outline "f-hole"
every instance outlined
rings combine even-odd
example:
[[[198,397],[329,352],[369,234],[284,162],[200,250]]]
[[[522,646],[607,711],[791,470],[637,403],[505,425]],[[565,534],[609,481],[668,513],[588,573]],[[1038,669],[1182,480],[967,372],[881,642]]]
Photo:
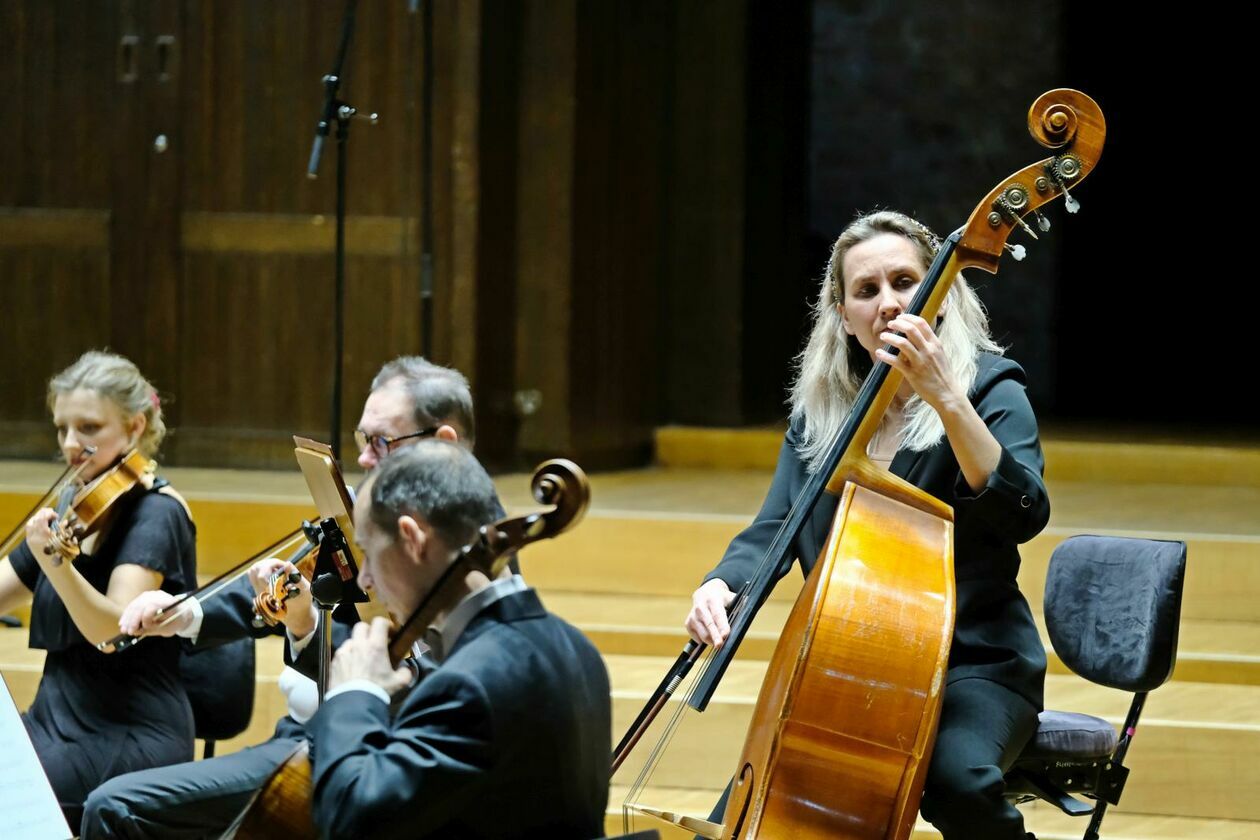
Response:
[[[724,819],[724,823],[731,827],[730,838],[739,838],[744,829],[752,799],[755,772],[751,764],[746,763],[742,769],[738,778],[733,785],[731,793],[732,798],[738,796],[742,799],[737,803],[733,801],[728,803],[727,814],[731,813],[734,807],[738,807],[738,813],[733,821],[729,819]]]

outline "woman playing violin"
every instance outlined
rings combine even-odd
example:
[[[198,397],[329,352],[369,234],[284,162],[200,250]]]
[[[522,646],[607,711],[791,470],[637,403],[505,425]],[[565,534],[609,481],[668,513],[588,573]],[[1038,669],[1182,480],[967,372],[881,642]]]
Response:
[[[1024,372],[990,339],[984,308],[962,277],[955,280],[936,325],[905,312],[937,249],[937,240],[923,225],[900,213],[881,211],[856,219],[835,242],[816,308],[813,328],[791,391],[791,420],[771,488],[755,521],[735,538],[721,562],[694,594],[686,626],[693,639],[720,645],[730,633],[725,608],[753,571],[783,521],[795,495],[841,427],[873,362],[886,362],[905,378],[868,452],[871,459],[954,507],[957,610],[943,709],[920,811],[948,840],[1026,837],[1021,814],[1003,799],[1003,773],[1035,730],[1042,699],[1046,658],[1031,613],[1015,582],[1020,560],[1016,546],[1042,531],[1050,513],[1036,421],[1024,391]],[[820,552],[838,503],[834,496],[823,496],[793,549],[807,575]]]
[[[178,676],[178,640],[155,639],[116,655],[101,654],[94,645],[115,636],[123,607],[142,591],[159,588],[178,593],[195,587],[194,526],[181,499],[150,474],[110,508],[105,523],[81,541],[79,556],[70,562],[50,549],[59,512],[51,508],[40,509],[26,523],[26,540],[0,562],[0,611],[31,601],[30,647],[47,651],[43,674],[34,702],[22,718],[71,828],[78,829],[83,801],[97,784],[120,773],[192,759],[193,735],[191,709]],[[130,360],[104,352],[88,352],[50,381],[47,394],[62,455],[68,464],[85,465],[79,476],[87,483],[102,475],[133,448],[152,458],[166,431],[157,392]]]

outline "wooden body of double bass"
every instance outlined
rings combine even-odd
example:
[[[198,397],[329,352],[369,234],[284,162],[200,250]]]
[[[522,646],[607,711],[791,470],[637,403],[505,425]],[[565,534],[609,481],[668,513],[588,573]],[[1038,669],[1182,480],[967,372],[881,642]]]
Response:
[[[789,825],[792,838],[906,838],[913,828],[937,726],[954,623],[953,524],[951,508],[885,473],[866,468],[860,477],[850,474],[828,539],[786,623],[768,670],[780,678],[763,683],[723,819],[725,838],[776,837]]]

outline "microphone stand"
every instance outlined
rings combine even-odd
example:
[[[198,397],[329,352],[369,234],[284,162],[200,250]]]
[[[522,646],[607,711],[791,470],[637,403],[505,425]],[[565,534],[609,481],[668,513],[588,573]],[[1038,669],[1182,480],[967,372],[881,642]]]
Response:
[[[422,51],[423,55],[421,93],[421,108],[423,155],[421,163],[421,237],[422,241],[421,264],[421,331],[422,355],[427,359],[432,359],[433,345],[433,328],[434,288],[432,166],[433,38],[433,2],[427,2],[424,6],[421,22],[422,26]]]
[[[340,43],[333,70],[322,79],[325,91],[325,100],[317,126],[307,169],[307,178],[316,179],[324,144],[334,122],[337,126],[336,222],[334,310],[334,354],[332,378],[331,417],[329,438],[334,460],[340,461],[340,453],[344,343],[344,304],[345,290],[344,269],[345,255],[346,151],[350,120],[357,114],[357,110],[339,97],[345,59],[353,32],[357,0],[347,0]],[[371,125],[379,121],[376,112],[365,115]]]

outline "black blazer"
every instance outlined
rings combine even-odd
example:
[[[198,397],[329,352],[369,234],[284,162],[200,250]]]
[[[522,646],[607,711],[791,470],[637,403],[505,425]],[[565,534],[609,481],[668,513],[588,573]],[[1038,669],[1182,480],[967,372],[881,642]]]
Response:
[[[597,650],[578,630],[546,612],[533,589],[506,596],[478,613],[458,639],[448,659],[411,689],[392,719],[386,705],[355,690],[329,699],[308,724],[313,764],[314,817],[324,836],[337,838],[504,837],[588,838],[602,836],[610,773],[610,703],[608,675]]]
[[[1035,418],[1025,392],[1024,371],[1013,361],[987,353],[981,354],[976,382],[968,397],[1003,449],[999,462],[980,494],[971,493],[946,438],[923,453],[901,449],[890,464],[890,471],[952,506],[955,514],[954,552],[957,599],[956,625],[949,663],[948,682],[974,677],[990,679],[1016,691],[1042,709],[1046,657],[1029,608],[1015,581],[1021,561],[1016,546],[1039,534],[1049,519],[1049,502],[1042,476],[1044,463]],[[754,522],[734,539],[720,563],[705,579],[721,578],[735,591],[751,578],[808,475],[796,449],[803,424],[797,421],[788,429],[770,490]],[[795,544],[795,554],[807,576],[825,544],[838,503],[837,497],[824,494]],[[779,571],[780,578],[789,569],[786,564]]]

